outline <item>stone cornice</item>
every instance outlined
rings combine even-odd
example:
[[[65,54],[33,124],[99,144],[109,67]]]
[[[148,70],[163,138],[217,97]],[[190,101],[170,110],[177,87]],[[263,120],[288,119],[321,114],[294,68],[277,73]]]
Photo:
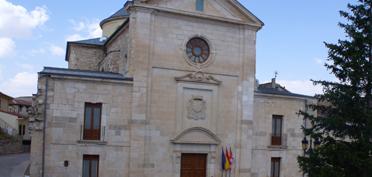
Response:
[[[84,81],[99,82],[103,82],[117,84],[122,84],[133,85],[133,81],[117,80],[108,79],[92,78],[78,77],[68,76],[54,75],[50,75],[51,78],[66,80],[75,80]]]
[[[275,98],[290,99],[306,100],[312,100],[316,101],[316,98],[315,97],[305,96],[298,96],[282,95],[273,94],[261,93],[255,92],[254,95],[256,97],[268,97]]]
[[[218,21],[228,23],[239,25],[245,25],[250,27],[254,30],[257,31],[262,28],[262,26],[258,24],[250,23],[244,21],[228,18],[221,17],[203,14],[201,13],[194,13],[186,11],[179,10],[168,8],[160,7],[156,7],[148,5],[142,4],[133,4],[128,8],[138,8],[151,9],[159,12],[175,14],[184,16],[202,18],[204,19]]]

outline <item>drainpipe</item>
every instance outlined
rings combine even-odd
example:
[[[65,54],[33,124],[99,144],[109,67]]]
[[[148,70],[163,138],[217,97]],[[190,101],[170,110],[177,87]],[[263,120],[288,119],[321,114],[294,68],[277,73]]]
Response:
[[[43,121],[43,132],[42,153],[42,177],[44,177],[45,171],[45,149],[46,145],[45,141],[46,137],[46,133],[47,115],[47,105],[48,89],[48,76],[49,78],[48,74],[45,79],[46,79],[45,84],[45,93],[44,100]]]

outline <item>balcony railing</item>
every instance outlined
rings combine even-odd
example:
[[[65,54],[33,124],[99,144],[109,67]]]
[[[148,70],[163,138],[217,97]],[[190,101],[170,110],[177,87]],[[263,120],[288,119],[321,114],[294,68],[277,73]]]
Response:
[[[84,128],[82,124],[80,126],[80,134],[78,142],[81,143],[88,143],[103,144],[107,144],[106,140],[105,142],[106,126],[102,126],[100,130],[100,139],[98,140],[90,140],[84,139]]]
[[[276,136],[272,134],[270,134],[269,147],[271,147],[286,148],[287,146],[287,134],[283,134],[280,136]]]

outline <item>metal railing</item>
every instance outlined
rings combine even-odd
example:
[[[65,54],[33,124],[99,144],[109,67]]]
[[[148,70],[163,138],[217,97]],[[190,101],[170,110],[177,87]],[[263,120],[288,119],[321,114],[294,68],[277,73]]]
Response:
[[[103,141],[105,141],[106,131],[106,126],[102,126],[100,130],[100,140],[96,140],[99,141],[105,142]],[[80,127],[80,134],[79,139],[80,141],[84,141],[85,140],[84,137],[84,128],[83,126],[85,125],[81,124]]]
[[[280,136],[275,136],[271,133],[269,137],[269,146],[274,147],[287,147],[288,143],[287,141],[288,137],[288,135],[287,134],[283,134]]]

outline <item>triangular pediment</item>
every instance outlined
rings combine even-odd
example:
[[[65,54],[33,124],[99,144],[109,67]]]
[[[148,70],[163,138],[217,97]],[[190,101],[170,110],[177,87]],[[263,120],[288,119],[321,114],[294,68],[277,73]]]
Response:
[[[246,23],[261,27],[264,24],[260,20],[236,0],[204,0],[204,10],[201,12],[196,10],[196,0],[139,0],[139,2],[147,5],[156,7],[161,8],[177,10],[201,15],[205,15],[222,18],[229,19]]]
[[[179,144],[211,144],[215,145],[220,144],[220,139],[213,133],[207,129],[200,127],[196,127],[185,130],[181,133],[171,141],[172,143]]]

